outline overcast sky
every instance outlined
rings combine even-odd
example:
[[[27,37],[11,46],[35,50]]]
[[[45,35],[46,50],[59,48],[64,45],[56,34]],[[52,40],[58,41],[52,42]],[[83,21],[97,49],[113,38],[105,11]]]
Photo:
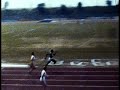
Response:
[[[81,2],[83,7],[86,6],[105,6],[106,4],[106,0],[1,0],[1,8],[3,8],[5,4],[6,1],[10,3],[9,4],[7,8],[9,9],[22,8],[33,8],[37,7],[37,5],[41,3],[45,3],[45,6],[48,7],[59,7],[63,4],[67,6],[68,7],[70,7],[77,6],[78,2]],[[110,0],[112,1],[112,5],[114,5],[118,4],[119,0]]]

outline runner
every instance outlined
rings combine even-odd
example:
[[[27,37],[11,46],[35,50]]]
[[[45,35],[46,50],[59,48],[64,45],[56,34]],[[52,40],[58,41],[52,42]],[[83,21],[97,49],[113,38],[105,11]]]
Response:
[[[46,79],[47,75],[48,76],[46,72],[46,68],[45,66],[41,72],[40,80],[44,86],[47,86]]]
[[[33,51],[31,54],[31,60],[30,58],[31,61],[29,73],[31,74],[31,73],[35,68],[36,70],[35,65],[35,59],[36,59]]]
[[[53,57],[56,55],[56,51],[55,53],[53,49],[49,51],[51,52],[47,54],[46,53],[45,60],[47,57],[47,61],[48,61],[46,65],[45,66],[46,68],[48,64],[52,61],[53,61],[55,65],[56,61]]]

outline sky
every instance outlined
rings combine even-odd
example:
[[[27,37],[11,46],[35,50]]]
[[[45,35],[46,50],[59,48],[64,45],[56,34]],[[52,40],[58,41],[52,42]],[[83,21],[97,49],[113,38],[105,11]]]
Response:
[[[36,8],[38,4],[43,3],[45,3],[45,7],[59,7],[64,4],[65,5],[68,7],[76,7],[79,1],[80,2],[81,2],[83,7],[88,6],[105,6],[106,4],[106,0],[1,0],[1,8],[3,8],[5,4],[5,2],[9,2],[8,7],[7,5],[7,9],[16,9],[21,8],[19,9],[24,8]],[[112,1],[112,5],[114,5],[118,4],[119,0],[110,0]]]

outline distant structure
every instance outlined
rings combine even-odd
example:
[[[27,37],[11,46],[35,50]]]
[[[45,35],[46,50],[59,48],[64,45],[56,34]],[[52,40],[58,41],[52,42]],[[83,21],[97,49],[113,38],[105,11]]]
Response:
[[[4,5],[4,9],[3,7],[4,10],[7,9],[8,5],[9,7],[9,2],[7,0]]]

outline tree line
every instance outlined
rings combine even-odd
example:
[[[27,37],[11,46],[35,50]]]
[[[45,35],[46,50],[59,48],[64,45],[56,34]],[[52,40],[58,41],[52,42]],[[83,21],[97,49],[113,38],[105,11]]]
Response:
[[[100,6],[86,7],[82,7],[82,3],[80,1],[76,7],[66,7],[65,5],[61,5],[60,7],[51,8],[47,8],[45,7],[45,3],[40,3],[36,8],[30,9],[15,9],[17,10],[9,9],[3,9],[2,12],[2,20],[12,20],[10,19],[19,20],[38,20],[46,18],[70,18],[68,19],[74,18],[78,19],[82,18],[91,17],[102,17],[100,16],[107,17],[118,16],[118,5],[112,6],[110,1],[109,3],[109,0],[108,1],[108,3],[107,1],[108,6]]]

